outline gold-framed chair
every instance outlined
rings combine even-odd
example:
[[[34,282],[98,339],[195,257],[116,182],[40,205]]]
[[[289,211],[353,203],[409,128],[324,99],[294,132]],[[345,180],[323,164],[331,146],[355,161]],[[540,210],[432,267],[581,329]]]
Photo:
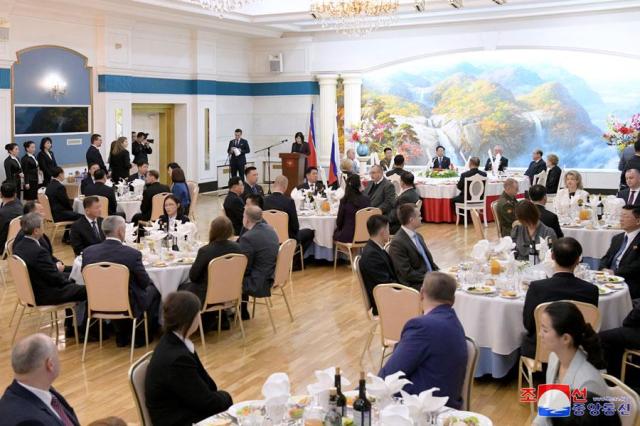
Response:
[[[343,253],[349,256],[350,264],[353,269],[353,249],[358,249],[364,247],[369,239],[369,234],[366,225],[369,218],[374,215],[382,214],[381,209],[373,207],[367,207],[357,211],[355,215],[355,228],[352,242],[349,243],[334,241],[334,272],[337,267],[338,253]]]
[[[10,221],[8,231],[7,237],[7,241],[15,239],[21,229],[21,217],[23,216],[18,216]]]
[[[190,198],[190,202],[189,215],[188,215],[191,221],[196,222],[196,209],[199,196],[199,186],[197,182],[193,181],[187,181],[187,185],[189,190]]]
[[[279,244],[281,244],[289,239],[288,225],[289,223],[289,216],[287,212],[271,209],[263,211],[263,219],[274,228],[278,236]],[[299,253],[300,257],[302,270],[304,270],[304,254],[302,245],[296,243],[296,249],[294,256]]]
[[[11,255],[7,250],[8,244],[11,240],[11,248],[13,244],[13,241],[19,232],[21,228],[20,219],[21,221],[21,216],[18,216],[10,221],[7,235],[7,239],[3,248],[2,256],[0,256],[0,260],[5,261],[4,263],[0,265],[0,274],[2,281],[3,286],[7,287],[7,270],[6,261],[7,257]]]
[[[53,228],[50,238],[52,245],[55,241],[55,238],[59,228],[63,228],[63,233],[65,228],[73,224],[73,221],[65,221],[55,222],[53,218],[52,212],[48,197],[44,192],[38,192],[38,201],[42,206],[44,210],[44,224],[49,226]]]
[[[169,192],[159,193],[154,195],[152,199],[152,208],[151,215],[149,221],[140,220],[139,223],[146,226],[153,222],[157,221],[164,212],[164,199],[168,196],[172,194]]]
[[[477,344],[473,338],[465,336],[468,357],[462,391],[462,395],[463,401],[460,409],[464,411],[471,411],[471,397],[473,386],[474,375],[479,357],[480,350]]]
[[[360,269],[360,264],[361,256],[357,255],[354,260],[354,268],[359,286],[361,298],[367,319],[369,320],[370,326],[366,342],[360,357],[360,366],[362,366],[365,354],[370,347],[372,341],[379,324],[379,317],[373,314],[371,301],[368,294]]]
[[[76,344],[79,344],[76,311],[76,302],[71,302],[54,305],[37,305],[30,278],[27,266],[21,258],[15,255],[11,255],[7,260],[10,274],[14,282],[16,292],[18,299],[18,304],[15,308],[22,307],[12,337],[12,346],[26,310],[27,315],[37,312],[39,316],[36,326],[36,332],[40,329],[43,315],[49,314],[52,322],[52,328],[55,332],[55,341],[57,345],[59,339],[58,320],[58,312],[66,309],[70,309],[72,313]],[[67,315],[63,315],[62,319],[66,319]]]
[[[503,237],[501,229],[501,223],[498,214],[497,206],[498,204],[498,200],[494,200],[496,201],[491,202],[490,206],[493,216],[495,224],[496,224],[497,232],[498,237],[501,238]]]
[[[621,368],[621,378],[622,382],[625,382],[627,365],[634,368],[640,369],[640,364],[633,362],[633,357],[640,357],[640,350],[630,349],[626,349],[623,354]]]
[[[100,212],[100,216],[104,219],[108,217],[109,215],[109,201],[107,197],[101,196],[94,196],[97,197],[100,203],[100,208],[101,208]]]
[[[240,318],[243,280],[248,260],[246,256],[242,254],[229,254],[212,259],[208,265],[208,283],[205,296],[205,300],[201,309],[199,319],[199,329],[203,349],[205,345],[204,330],[202,324],[202,314],[209,312],[218,312],[218,334],[221,334],[221,327],[222,311],[228,308],[236,308],[236,320],[239,322],[242,338],[245,339],[245,333],[243,324]]]
[[[76,183],[71,183],[65,182],[64,184],[67,195],[70,200],[74,200],[74,199],[79,197],[80,191],[80,185]]]
[[[145,381],[148,367],[153,351],[149,351],[133,363],[130,367],[128,372],[129,382],[140,421],[142,426],[151,426],[152,424],[149,412],[146,406],[145,385]]]
[[[143,315],[143,319],[139,323],[132,311],[129,296],[129,271],[126,266],[109,262],[100,262],[83,267],[82,274],[87,292],[87,315],[85,337],[82,354],[82,362],[85,361],[86,350],[91,320],[97,320],[99,325],[99,343],[102,348],[102,320],[110,320],[129,319],[133,320],[130,355],[130,363],[133,359],[136,330],[139,325],[144,325],[146,347],[148,348],[148,323],[146,311]]]
[[[619,416],[622,426],[636,426],[639,424],[640,416],[640,396],[631,388],[615,377],[607,374],[602,374],[602,378],[604,379],[608,389],[607,394],[608,397],[612,397],[618,399],[614,402],[617,411],[623,403],[628,402],[630,405],[629,415],[621,415]],[[608,386],[610,382],[613,386]]]

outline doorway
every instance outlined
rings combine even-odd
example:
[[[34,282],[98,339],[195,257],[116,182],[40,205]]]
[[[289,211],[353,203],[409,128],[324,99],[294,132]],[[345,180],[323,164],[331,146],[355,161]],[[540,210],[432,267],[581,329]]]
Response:
[[[167,172],[168,164],[175,161],[175,105],[171,104],[148,104],[134,103],[132,106],[132,131],[148,133],[148,139],[153,139],[152,147],[153,151],[149,156],[149,168],[157,170],[160,174],[160,181],[165,184],[170,183],[170,177]]]

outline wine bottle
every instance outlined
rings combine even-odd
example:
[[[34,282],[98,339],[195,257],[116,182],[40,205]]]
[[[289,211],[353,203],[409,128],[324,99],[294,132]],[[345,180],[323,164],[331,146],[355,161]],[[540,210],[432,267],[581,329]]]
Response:
[[[365,373],[361,371],[360,375],[359,386],[359,393],[358,398],[354,401],[353,405],[354,415],[354,426],[371,426],[371,405],[370,401],[366,398],[366,386]]]
[[[324,418],[323,426],[342,426],[342,415],[338,412],[337,401],[337,393],[336,388],[330,388],[329,404],[329,408]]]
[[[335,372],[335,385],[337,393],[337,398],[336,402],[338,410],[342,417],[346,417],[347,413],[346,412],[347,407],[346,406],[346,398],[341,391],[341,371],[339,367],[336,367]]]
[[[537,264],[537,253],[534,240],[533,239],[530,243],[529,250],[529,262],[532,266]]]
[[[602,220],[602,218],[604,214],[604,205],[600,196],[599,199],[597,207],[597,215],[598,221]]]

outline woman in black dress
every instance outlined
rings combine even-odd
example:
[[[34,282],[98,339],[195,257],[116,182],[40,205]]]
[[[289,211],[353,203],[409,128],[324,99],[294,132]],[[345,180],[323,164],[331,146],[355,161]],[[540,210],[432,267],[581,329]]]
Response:
[[[121,180],[127,180],[129,176],[129,171],[131,167],[130,154],[128,150],[127,151],[128,142],[126,137],[120,137],[112,143],[109,158],[109,166],[111,170],[111,179],[113,183],[117,183]]]
[[[183,214],[183,210],[180,201],[175,195],[171,194],[166,197],[163,204],[163,214],[158,219],[158,224],[161,229],[165,229],[168,224],[169,230],[174,231],[177,229],[177,225],[186,223],[190,221],[188,217]]]
[[[310,155],[310,150],[309,145],[308,143],[304,141],[304,136],[302,132],[297,132],[295,135],[295,140],[293,144],[292,145],[291,152],[294,153],[299,153],[307,155]]]
[[[54,154],[51,149],[52,149],[52,139],[49,137],[45,137],[41,139],[40,147],[40,151],[37,156],[37,161],[40,168],[43,174],[43,181],[42,186],[46,187],[50,183],[51,179],[54,174],[54,169],[58,167]]]
[[[5,148],[9,155],[4,161],[4,166],[6,179],[5,182],[9,182],[13,183],[16,187],[16,194],[17,198],[20,198],[21,184],[21,179],[23,176],[21,164],[18,158],[19,152],[19,146],[15,143],[10,143],[5,145]]]
[[[23,200],[37,200],[38,178],[38,163],[35,156],[36,147],[34,141],[28,141],[23,144],[25,151],[25,153],[21,160],[21,165],[24,176],[24,183]]]
[[[355,218],[357,211],[370,206],[370,201],[368,197],[361,192],[361,183],[359,175],[354,174],[348,177],[346,184],[344,197],[340,201],[336,224],[337,227],[334,233],[334,241],[349,243],[353,241],[355,230]]]

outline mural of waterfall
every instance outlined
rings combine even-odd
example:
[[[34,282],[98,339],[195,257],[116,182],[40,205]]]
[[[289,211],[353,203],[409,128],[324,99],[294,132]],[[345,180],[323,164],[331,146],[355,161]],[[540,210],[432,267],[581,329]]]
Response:
[[[390,129],[379,149],[390,145],[409,158],[409,164],[424,164],[428,152],[433,155],[436,146],[443,145],[448,155],[459,165],[472,154],[485,158],[489,149],[496,144],[503,145],[511,166],[525,167],[530,160],[532,151],[537,148],[559,155],[561,167],[600,168],[616,168],[618,160],[617,150],[607,145],[602,138],[607,115],[629,116],[640,111],[640,101],[629,94],[640,92],[640,61],[592,53],[543,50],[500,50],[454,54],[422,59],[365,74],[363,93],[363,116],[390,124]]]

